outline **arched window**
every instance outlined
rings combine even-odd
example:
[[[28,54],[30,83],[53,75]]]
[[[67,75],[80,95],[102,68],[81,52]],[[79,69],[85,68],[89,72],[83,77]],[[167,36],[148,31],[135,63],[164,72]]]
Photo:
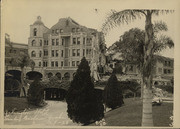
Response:
[[[40,40],[40,46],[42,46],[42,40]]]
[[[37,36],[37,28],[34,28],[34,36]]]
[[[50,78],[54,75],[51,73],[52,72],[48,73],[48,78]]]
[[[42,51],[39,52],[39,57],[43,56],[42,55]]]
[[[35,51],[32,51],[31,53],[31,57],[36,57],[36,55]]]
[[[70,73],[66,72],[64,75],[64,79],[67,80],[71,79],[70,78]]]
[[[56,73],[57,78],[60,80],[61,80],[61,73],[57,72],[59,73]]]
[[[32,40],[32,46],[35,46],[36,42],[35,40]]]

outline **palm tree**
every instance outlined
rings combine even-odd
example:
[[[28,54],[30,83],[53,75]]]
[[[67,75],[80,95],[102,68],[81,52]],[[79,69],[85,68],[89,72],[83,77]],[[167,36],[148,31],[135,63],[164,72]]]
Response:
[[[119,12],[112,10],[111,14],[108,16],[105,22],[102,26],[102,31],[106,33],[108,31],[112,28],[113,28],[124,23],[128,23],[136,19],[139,19],[143,17],[145,18],[145,40],[143,48],[143,63],[141,72],[142,76],[143,94],[143,101],[142,126],[153,126],[152,109],[152,68],[153,64],[152,63],[153,55],[157,49],[155,49],[155,47],[159,46],[154,43],[154,35],[155,31],[153,28],[152,20],[152,16],[158,16],[161,14],[173,12],[172,10],[124,10]],[[162,47],[159,47],[160,49],[163,48],[163,44]]]
[[[20,95],[24,94],[26,97],[26,94],[23,89],[24,84],[25,86],[24,79],[24,67],[29,65],[30,61],[31,61],[29,55],[27,53],[21,52],[20,51],[19,55],[14,55],[16,56],[12,57],[12,64],[15,66],[17,66],[21,68],[21,81],[22,87],[21,85]]]

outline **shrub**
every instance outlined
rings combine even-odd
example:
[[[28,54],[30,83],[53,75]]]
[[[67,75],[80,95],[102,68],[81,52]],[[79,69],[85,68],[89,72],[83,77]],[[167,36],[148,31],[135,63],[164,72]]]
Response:
[[[116,75],[114,74],[112,74],[109,79],[107,84],[104,90],[104,101],[106,106],[110,108],[115,109],[117,107],[121,106],[123,103],[123,99],[122,92],[118,85],[118,81]]]
[[[41,83],[39,79],[35,79],[37,80],[34,80],[34,82],[32,82],[28,91],[28,94],[27,99],[28,103],[34,105],[38,106],[42,106],[43,102],[44,92],[44,87],[42,83]]]
[[[90,76],[90,68],[86,59],[84,57],[81,61],[80,65],[79,65],[75,76],[74,77],[73,81],[72,81],[66,97],[67,107],[68,105],[67,110],[69,118],[73,120],[73,122],[81,123],[85,125],[89,124],[89,123],[101,120],[104,116],[104,110],[103,103],[96,98],[96,96],[93,83]]]
[[[174,91],[174,87],[171,85],[158,85],[154,87],[159,88],[163,90],[168,92],[169,93],[173,93]]]
[[[129,97],[133,97],[134,95],[134,99],[138,94],[140,96],[141,92],[140,88],[141,90],[141,85],[134,80],[126,80],[128,81],[123,81],[119,82],[119,86],[120,86],[123,92],[124,96]]]

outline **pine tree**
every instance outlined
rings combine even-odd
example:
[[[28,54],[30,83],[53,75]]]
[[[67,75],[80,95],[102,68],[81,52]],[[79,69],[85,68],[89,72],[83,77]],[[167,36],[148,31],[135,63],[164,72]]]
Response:
[[[68,91],[67,95],[66,100],[68,107],[67,111],[68,113],[69,118],[73,120],[73,122],[81,123],[85,125],[87,125],[92,122],[94,122],[103,118],[104,116],[104,110],[103,103],[96,98],[95,90],[94,89],[94,85],[91,78],[90,73],[90,68],[88,64],[88,62],[84,57],[81,61],[80,65],[79,65],[75,76]]]
[[[120,88],[119,86],[118,88],[118,81],[116,75],[113,73],[110,77],[106,86],[104,90],[104,102],[106,106],[112,109],[116,109],[115,108],[120,106],[124,103],[123,101],[122,92]]]
[[[34,82],[32,82],[28,91],[28,94],[27,99],[28,103],[34,105],[39,106],[43,106],[41,105],[45,103],[43,102],[44,92],[44,87],[42,83],[41,83],[39,78],[38,77],[35,81],[34,79]]]

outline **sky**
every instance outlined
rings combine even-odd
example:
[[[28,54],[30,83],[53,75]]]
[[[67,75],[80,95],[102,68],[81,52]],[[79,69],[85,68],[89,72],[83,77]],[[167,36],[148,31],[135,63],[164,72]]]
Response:
[[[28,44],[28,38],[30,34],[30,25],[33,24],[37,17],[37,16],[41,16],[43,23],[49,28],[56,24],[60,18],[70,17],[80,24],[87,27],[96,29],[101,32],[102,23],[103,24],[107,16],[111,9],[114,9],[118,11],[129,8],[137,8],[137,6],[133,6],[133,1],[131,5],[125,1],[121,0],[114,0],[110,2],[99,0],[93,0],[90,2],[86,0],[82,1],[82,0],[43,0],[15,0],[17,1],[11,0],[4,0],[3,7],[3,22],[4,32],[9,34],[11,41],[19,43]],[[144,29],[145,24],[145,20],[146,19],[142,18],[131,23],[122,25],[118,27],[111,30],[105,37],[106,45],[108,47],[118,40],[121,35],[126,31],[132,28],[136,27],[142,29]],[[160,20],[165,21],[168,26],[168,30],[165,34],[169,36],[174,40],[174,31],[175,25],[174,23],[175,19],[175,15],[173,12],[172,14],[164,15],[157,17],[155,17],[151,20],[155,21]],[[160,54],[169,57],[173,57],[174,53],[173,54],[173,49],[167,49]],[[142,5],[137,0],[136,4],[141,5],[140,9]],[[158,5],[158,1],[156,4]]]

